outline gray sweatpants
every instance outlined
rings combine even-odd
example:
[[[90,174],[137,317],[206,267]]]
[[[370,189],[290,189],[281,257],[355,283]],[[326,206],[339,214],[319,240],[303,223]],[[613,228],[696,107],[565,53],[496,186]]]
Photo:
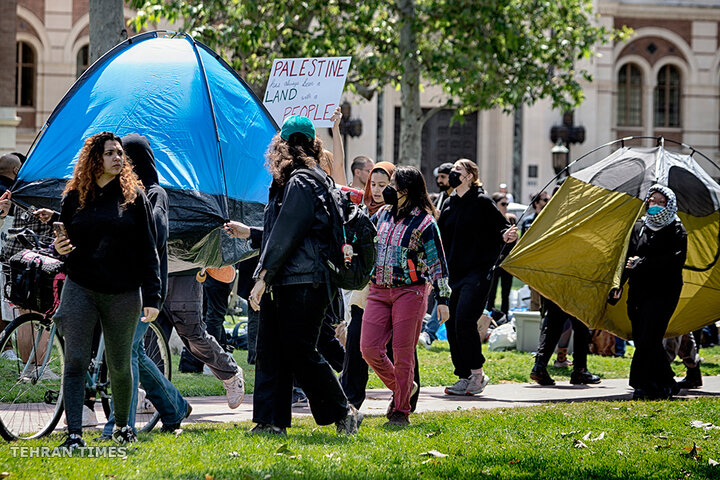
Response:
[[[63,286],[60,305],[53,318],[65,342],[64,394],[64,404],[69,433],[82,434],[82,411],[85,394],[85,377],[92,355],[93,332],[99,321],[105,338],[105,356],[110,377],[116,423],[119,428],[127,425],[132,393],[131,350],[137,322],[141,312],[141,300],[140,289],[133,291],[115,294],[106,294],[98,293],[78,285],[68,278]]]
[[[214,337],[207,332],[205,323],[202,318],[202,284],[196,282],[195,275],[169,276],[167,296],[161,314],[169,320],[175,328],[184,345],[197,359],[206,364],[217,378],[224,381],[232,378],[238,373],[239,368],[232,355],[226,352],[219,344]]]
[[[687,369],[688,368],[694,368],[700,363],[700,357],[697,351],[695,339],[692,333],[689,333],[682,336],[666,338],[663,339],[663,344],[669,360],[672,364],[676,356],[680,357]]]

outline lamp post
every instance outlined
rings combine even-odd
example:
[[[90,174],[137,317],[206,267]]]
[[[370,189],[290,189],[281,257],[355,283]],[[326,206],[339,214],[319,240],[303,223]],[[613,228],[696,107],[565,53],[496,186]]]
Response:
[[[569,150],[564,144],[562,140],[558,138],[556,143],[551,150],[553,168],[557,176],[561,171],[567,167],[568,163],[568,158]]]
[[[347,136],[354,137],[359,137],[362,133],[362,120],[358,119],[350,119],[351,113],[351,104],[346,101],[340,105],[342,116],[339,127],[340,132],[343,136],[343,143],[347,145]]]
[[[551,141],[555,144],[551,151],[554,171],[558,174],[569,164],[569,145],[576,143],[583,143],[585,139],[585,128],[582,126],[574,126],[574,116],[572,111],[568,111],[563,114],[563,120],[562,125],[556,125],[551,128],[550,135]]]

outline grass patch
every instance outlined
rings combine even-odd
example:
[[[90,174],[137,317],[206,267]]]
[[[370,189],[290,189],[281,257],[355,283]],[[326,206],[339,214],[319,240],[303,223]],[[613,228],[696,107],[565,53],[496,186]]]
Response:
[[[703,398],[689,400],[654,402],[598,402],[543,405],[532,407],[490,411],[481,410],[413,415],[410,428],[399,430],[382,427],[383,417],[366,418],[358,436],[338,436],[332,426],[317,427],[310,418],[296,418],[286,437],[254,436],[247,434],[250,424],[190,425],[178,436],[170,434],[142,434],[138,445],[129,450],[127,458],[18,458],[12,456],[10,446],[55,447],[63,438],[58,435],[39,440],[0,446],[0,470],[10,474],[9,479],[61,478],[174,479],[275,479],[298,478],[327,479],[491,478],[506,479],[640,479],[719,478],[720,467],[709,465],[709,459],[720,460],[720,430],[691,427],[690,422],[696,420],[720,424],[720,413],[716,399]],[[434,450],[448,456],[430,457],[422,454]],[[694,457],[687,453],[694,443],[699,449]]]
[[[514,351],[500,352],[487,352],[484,345],[486,360],[485,369],[492,384],[511,382],[530,382],[529,374],[534,362],[534,357],[531,353]],[[457,379],[453,373],[448,341],[435,341],[430,350],[418,347],[421,381],[422,385],[429,386],[452,385]],[[213,376],[197,374],[182,374],[177,369],[180,357],[173,357],[173,382],[185,396],[225,395],[222,383]],[[604,378],[628,378],[633,347],[629,347],[625,358],[605,357],[594,355],[588,355],[588,369]],[[704,375],[720,375],[720,346],[710,347],[702,350],[700,355],[705,359],[701,366]],[[247,350],[236,350],[233,355],[237,362],[245,370],[246,392],[252,394],[254,386],[254,366],[247,364]],[[550,366],[547,371],[557,380],[569,380],[572,368],[559,369]],[[368,388],[384,388],[383,382],[370,370]],[[685,368],[681,361],[675,361],[672,366],[678,376],[684,376]]]

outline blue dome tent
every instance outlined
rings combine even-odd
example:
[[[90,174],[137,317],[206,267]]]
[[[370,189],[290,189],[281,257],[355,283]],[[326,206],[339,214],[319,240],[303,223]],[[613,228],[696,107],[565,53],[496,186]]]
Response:
[[[30,151],[13,190],[14,197],[37,207],[59,209],[61,193],[72,172],[85,139],[100,131],[110,131],[120,136],[135,132],[147,137],[154,151],[160,183],[167,191],[170,199],[170,250],[171,270],[180,270],[190,265],[217,266],[234,263],[249,253],[247,242],[229,238],[221,229],[228,218],[260,226],[270,178],[264,166],[264,156],[272,137],[277,133],[277,126],[260,101],[237,73],[212,50],[188,36],[155,30],[132,37],[113,48],[90,67],[73,85],[49,117]]]

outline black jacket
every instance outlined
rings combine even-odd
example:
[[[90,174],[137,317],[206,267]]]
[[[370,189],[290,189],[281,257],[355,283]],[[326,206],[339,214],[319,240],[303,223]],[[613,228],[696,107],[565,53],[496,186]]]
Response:
[[[122,138],[122,144],[126,155],[130,157],[135,172],[143,183],[148,201],[151,203],[156,235],[155,242],[159,260],[159,271],[161,283],[161,305],[165,298],[167,293],[168,261],[167,242],[169,233],[168,220],[169,199],[166,191],[160,186],[156,168],[154,154],[148,140],[136,133],[132,133]]]
[[[257,278],[261,270],[266,269],[265,281],[267,285],[279,285],[327,282],[327,271],[322,262],[322,258],[328,247],[331,234],[329,214],[327,208],[329,191],[312,176],[300,173],[292,175],[283,188],[274,183],[270,186],[269,199],[265,209],[260,259],[254,277]],[[332,180],[318,167],[314,167],[326,180],[328,186],[332,186]]]
[[[501,251],[503,244],[503,234],[510,226],[507,220],[499,210],[494,201],[477,186],[473,186],[461,197],[456,194],[451,195],[445,203],[438,222],[447,260],[451,286],[469,275],[487,275]]]
[[[68,275],[74,282],[90,290],[101,293],[120,293],[134,290],[142,286],[143,306],[159,308],[161,292],[158,257],[155,245],[154,223],[150,204],[144,193],[138,189],[136,200],[126,207],[120,207],[124,200],[119,180],[115,178],[103,188],[96,187],[95,198],[88,201],[83,209],[79,209],[79,196],[77,190],[71,191],[63,198],[60,219],[66,227],[70,241],[75,249],[67,255],[66,264]]]
[[[635,256],[641,257],[633,269],[625,269],[623,275],[623,284],[626,278],[629,283],[628,300],[631,304],[640,299],[655,295],[666,296],[679,296],[683,284],[682,271],[687,256],[687,234],[681,222],[677,220],[657,231],[653,231],[645,225],[641,218],[634,225],[629,244],[627,258]]]

